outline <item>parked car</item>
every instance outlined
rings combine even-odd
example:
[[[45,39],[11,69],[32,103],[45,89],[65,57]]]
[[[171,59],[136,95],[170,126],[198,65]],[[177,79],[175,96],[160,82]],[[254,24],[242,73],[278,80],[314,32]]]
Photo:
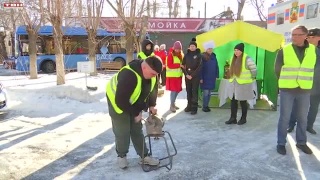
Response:
[[[7,93],[5,89],[2,84],[1,82],[0,84],[0,110],[5,110],[7,107]]]

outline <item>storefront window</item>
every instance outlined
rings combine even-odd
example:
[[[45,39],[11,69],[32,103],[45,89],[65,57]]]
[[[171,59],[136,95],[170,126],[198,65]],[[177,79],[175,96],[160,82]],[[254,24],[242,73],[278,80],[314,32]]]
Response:
[[[318,5],[319,7],[319,3],[313,3],[315,4],[311,4],[307,6],[307,10],[306,19],[309,19],[316,18],[319,12],[318,12],[319,10]]]

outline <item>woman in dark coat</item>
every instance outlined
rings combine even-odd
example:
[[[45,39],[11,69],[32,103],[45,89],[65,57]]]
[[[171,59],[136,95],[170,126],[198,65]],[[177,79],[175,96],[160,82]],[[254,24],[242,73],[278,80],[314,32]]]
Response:
[[[204,46],[205,51],[202,55],[202,67],[200,81],[200,86],[202,90],[203,94],[203,105],[202,110],[205,112],[209,112],[210,108],[208,107],[211,95],[211,91],[215,89],[216,80],[219,76],[219,70],[217,58],[215,53],[213,53],[214,43],[211,41],[204,44]]]

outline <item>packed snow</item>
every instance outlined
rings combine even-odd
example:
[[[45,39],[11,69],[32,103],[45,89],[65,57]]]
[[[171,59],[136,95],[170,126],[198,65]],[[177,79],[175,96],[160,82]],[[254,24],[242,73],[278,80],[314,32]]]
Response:
[[[306,179],[320,179],[320,135],[312,135],[308,133],[309,145],[313,151],[313,155],[306,155],[295,147],[295,133],[288,134],[287,156],[279,155],[276,151],[276,131],[279,112],[250,110],[248,114],[248,122],[244,125],[225,125],[225,121],[229,118],[230,110],[214,108],[210,113],[203,113],[200,108],[195,117],[182,111],[186,104],[186,94],[185,90],[178,95],[177,104],[180,108],[175,114],[169,112],[169,94],[167,90],[163,97],[158,98],[158,112],[167,120],[163,129],[171,133],[178,151],[177,155],[173,157],[173,167],[171,171],[164,168],[146,173],[138,164],[139,160],[132,145],[128,154],[129,168],[124,170],[118,168],[116,162],[117,158],[115,150],[114,137],[105,97],[105,86],[114,73],[106,73],[93,77],[88,77],[88,86],[98,87],[97,91],[91,91],[86,89],[84,74],[74,72],[66,74],[66,85],[56,86],[56,76],[40,74],[38,79],[30,80],[27,75],[14,73],[0,75],[0,80],[8,92],[8,109],[1,112],[0,118],[0,179],[6,180],[11,179],[94,179],[120,180],[157,179],[179,180],[184,179],[279,179],[283,180]],[[153,142],[153,154],[157,157],[165,156],[165,147],[161,139]],[[318,115],[314,129],[320,133],[320,116]]]

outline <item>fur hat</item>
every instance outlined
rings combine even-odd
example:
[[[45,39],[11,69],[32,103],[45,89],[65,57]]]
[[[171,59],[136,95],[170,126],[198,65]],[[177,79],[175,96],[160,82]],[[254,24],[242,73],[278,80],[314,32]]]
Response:
[[[205,51],[210,48],[212,48],[212,50],[215,46],[214,42],[212,41],[207,41],[209,42],[205,42],[203,45],[203,46],[205,50]]]
[[[191,43],[190,41],[189,47],[191,45],[195,45],[197,48],[196,38],[192,38]]]
[[[244,52],[244,44],[242,43],[240,43],[236,45],[234,49],[238,49],[239,51]]]

